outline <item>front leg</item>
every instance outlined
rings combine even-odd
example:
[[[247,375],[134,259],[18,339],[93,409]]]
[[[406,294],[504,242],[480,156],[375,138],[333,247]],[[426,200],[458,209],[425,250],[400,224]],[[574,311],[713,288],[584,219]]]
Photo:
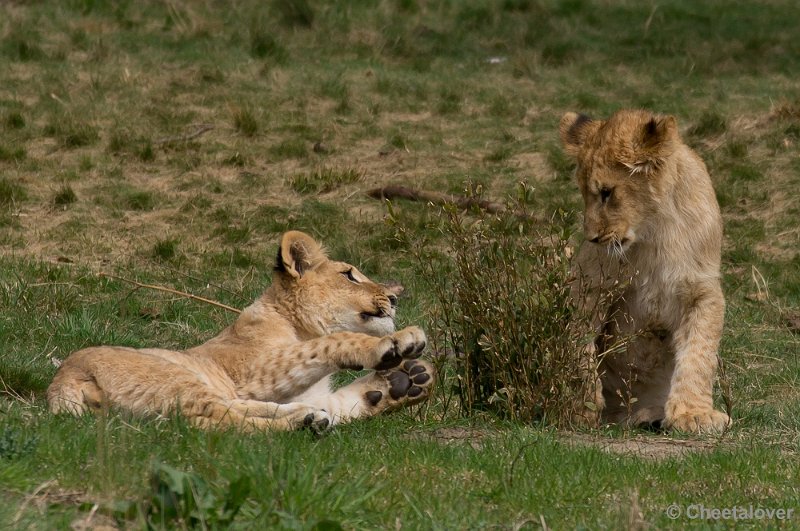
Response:
[[[337,333],[311,340],[292,346],[290,350],[298,352],[298,359],[307,358],[309,354],[312,358],[334,370],[343,369],[361,370],[365,368],[383,370],[395,367],[404,359],[411,359],[419,357],[426,346],[427,340],[424,332],[418,327],[410,326],[392,334],[379,338],[363,334],[347,332]]]
[[[282,401],[299,395],[326,376],[342,369],[368,369],[385,370],[399,365],[402,360],[419,357],[426,346],[426,336],[421,329],[412,326],[381,338],[358,333],[346,332],[337,333],[301,342],[275,346],[273,352],[261,362],[247,382],[239,387],[236,393],[242,398],[269,401]]]
[[[731,423],[728,415],[713,408],[713,387],[718,361],[718,349],[722,331],[724,312],[724,300],[719,285],[695,297],[674,335],[675,345],[675,367],[665,408],[665,427],[690,432],[720,432]]]

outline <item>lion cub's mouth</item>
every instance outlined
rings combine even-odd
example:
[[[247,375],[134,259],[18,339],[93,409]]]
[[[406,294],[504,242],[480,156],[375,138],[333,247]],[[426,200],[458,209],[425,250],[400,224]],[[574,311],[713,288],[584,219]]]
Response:
[[[618,238],[615,233],[610,233],[592,240],[591,241],[599,245],[603,245],[620,249],[626,251],[635,240],[635,235],[629,230],[623,238]]]
[[[373,312],[361,312],[360,315],[361,318],[366,321],[371,319],[389,317],[391,316],[385,311],[380,309]]]

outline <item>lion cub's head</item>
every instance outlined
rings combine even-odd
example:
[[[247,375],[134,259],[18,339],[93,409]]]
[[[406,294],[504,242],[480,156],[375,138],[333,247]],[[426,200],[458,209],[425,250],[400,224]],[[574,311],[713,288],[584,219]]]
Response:
[[[350,331],[382,336],[393,332],[397,297],[403,290],[401,285],[387,286],[373,282],[352,265],[330,260],[321,246],[310,235],[297,231],[289,231],[283,235],[276,262],[273,285],[276,303],[281,306],[293,321],[308,333],[319,336],[335,332]]]
[[[649,215],[655,213],[666,189],[662,171],[681,142],[679,136],[675,119],[670,116],[661,116],[638,110],[621,110],[604,122],[571,112],[564,115],[560,123],[560,136],[566,152],[577,160],[576,176],[585,203],[584,228],[586,240],[596,243],[612,245],[619,250],[625,250],[645,233]]]

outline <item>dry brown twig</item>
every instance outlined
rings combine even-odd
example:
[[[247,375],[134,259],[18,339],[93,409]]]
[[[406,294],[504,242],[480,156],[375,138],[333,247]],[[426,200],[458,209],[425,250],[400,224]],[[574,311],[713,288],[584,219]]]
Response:
[[[216,301],[171,288],[156,285],[141,283],[137,281],[104,272],[99,272],[98,276],[112,279],[127,283],[138,287],[171,293],[182,297],[212,305],[237,314],[241,314],[241,310],[231,307]]]

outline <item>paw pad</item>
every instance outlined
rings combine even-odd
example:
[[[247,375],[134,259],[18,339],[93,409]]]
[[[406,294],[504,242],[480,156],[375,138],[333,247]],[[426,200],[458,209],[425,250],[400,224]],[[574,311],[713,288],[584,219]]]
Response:
[[[397,351],[397,344],[393,340],[392,347],[388,350],[381,356],[381,360],[375,368],[377,370],[384,370],[389,369],[395,367],[401,363],[403,358]]]
[[[409,377],[405,372],[399,371],[390,374],[387,378],[390,384],[390,388],[389,393],[392,398],[396,400],[407,394],[411,386],[411,381]]]
[[[396,367],[385,371],[377,372],[375,377],[382,379],[386,388],[384,392],[378,391],[370,391],[365,394],[366,401],[373,406],[379,406],[382,400],[389,400],[385,407],[393,408],[402,405],[408,405],[419,402],[427,398],[429,388],[433,383],[433,369],[425,361],[411,360],[406,360]]]
[[[380,391],[374,390],[376,391],[370,391],[365,394],[365,396],[370,405],[375,406],[378,404],[383,396],[383,393]]]
[[[327,414],[323,410],[318,412],[313,412],[309,413],[304,417],[302,425],[303,428],[307,428],[316,433],[322,433],[330,427],[330,420]]]

